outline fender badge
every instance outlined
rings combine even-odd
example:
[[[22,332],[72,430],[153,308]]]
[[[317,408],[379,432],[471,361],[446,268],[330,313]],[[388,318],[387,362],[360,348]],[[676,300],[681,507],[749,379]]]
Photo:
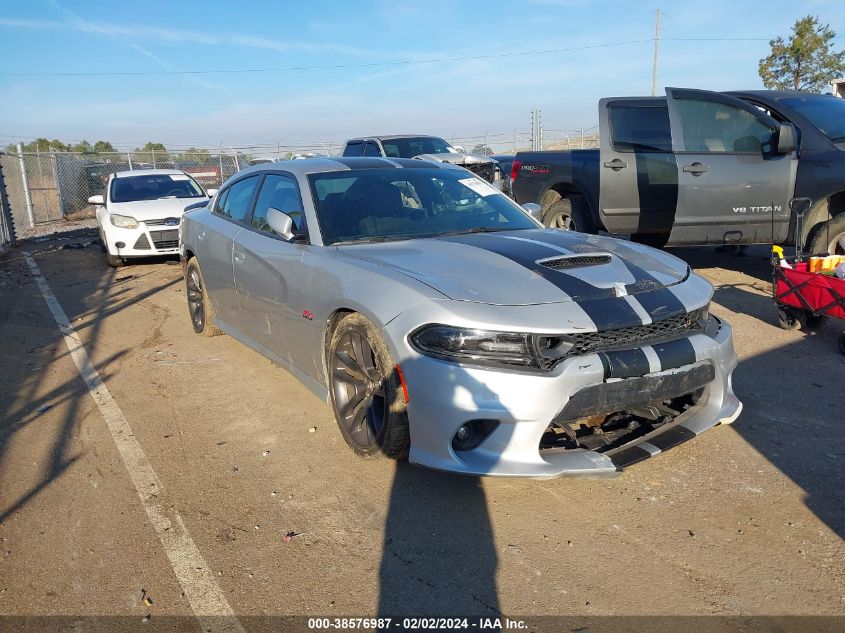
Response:
[[[309,310],[303,310],[302,315],[305,318],[309,320],[313,320],[315,315],[314,314],[314,313]]]

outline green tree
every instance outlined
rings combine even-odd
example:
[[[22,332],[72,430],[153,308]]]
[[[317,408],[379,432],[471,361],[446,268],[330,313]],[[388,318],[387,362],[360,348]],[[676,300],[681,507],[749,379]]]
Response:
[[[758,71],[765,87],[769,89],[790,89],[820,92],[827,88],[831,80],[845,72],[845,51],[835,52],[833,41],[836,35],[828,24],[822,24],[818,18],[809,15],[796,21],[792,28],[792,32],[787,42],[780,36],[770,40],[771,54],[760,60]]]
[[[78,153],[89,153],[92,151],[92,147],[90,143],[86,140],[82,140],[82,141],[76,144],[71,147],[71,151]]]
[[[46,138],[40,137],[29,143],[23,144],[23,151],[27,153],[34,152],[50,152],[48,151],[66,152],[71,150],[70,146],[62,142],[57,139],[49,140]]]
[[[116,152],[113,146],[110,142],[99,140],[94,143],[93,147],[93,151],[102,153],[111,152]]]
[[[151,142],[147,142],[144,146],[140,151],[153,152],[151,151],[160,152],[167,152],[166,148],[163,143]]]

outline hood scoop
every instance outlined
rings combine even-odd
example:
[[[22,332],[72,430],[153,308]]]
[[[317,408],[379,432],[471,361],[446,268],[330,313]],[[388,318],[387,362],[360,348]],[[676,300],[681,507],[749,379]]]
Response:
[[[537,261],[538,264],[554,270],[562,270],[607,264],[611,263],[611,255],[580,255],[557,257]]]

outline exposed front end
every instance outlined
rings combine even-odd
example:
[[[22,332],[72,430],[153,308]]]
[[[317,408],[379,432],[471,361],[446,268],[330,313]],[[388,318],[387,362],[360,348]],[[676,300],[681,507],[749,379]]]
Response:
[[[385,328],[396,348],[409,393],[408,413],[411,429],[410,461],[433,468],[475,475],[534,477],[579,476],[613,476],[626,467],[675,446],[720,423],[731,423],[739,414],[742,406],[732,390],[731,375],[737,363],[729,327],[700,308],[664,327],[657,322],[633,328],[583,333],[584,347],[553,363],[551,369],[487,366],[434,357],[420,348],[407,333],[419,328],[410,324],[423,318],[435,322],[457,317],[443,302],[430,302],[425,317],[404,315]],[[506,321],[523,316],[522,322],[543,332],[543,323],[566,315],[566,306],[502,306],[498,311]],[[473,326],[494,329],[495,316],[486,323],[476,321]]]

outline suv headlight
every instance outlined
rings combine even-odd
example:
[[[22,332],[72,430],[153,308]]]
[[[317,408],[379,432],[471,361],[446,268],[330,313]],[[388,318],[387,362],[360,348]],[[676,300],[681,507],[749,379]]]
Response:
[[[430,324],[413,331],[409,338],[413,347],[422,354],[444,360],[490,366],[548,370],[571,349],[572,345],[566,342],[563,337],[511,332],[492,331],[459,327],[440,324]]]
[[[110,214],[110,220],[113,225],[119,228],[133,229],[138,227],[139,225],[138,221],[134,217],[116,214]]]

